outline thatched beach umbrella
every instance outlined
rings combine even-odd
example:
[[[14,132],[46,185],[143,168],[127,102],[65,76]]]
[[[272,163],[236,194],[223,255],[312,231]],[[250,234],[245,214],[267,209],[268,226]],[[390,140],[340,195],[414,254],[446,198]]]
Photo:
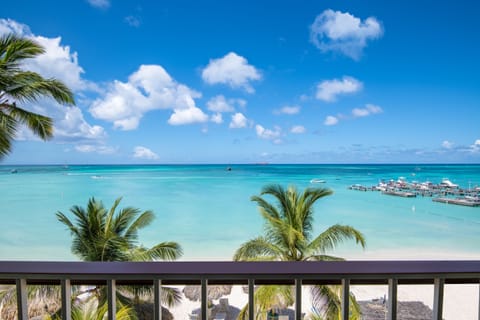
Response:
[[[230,294],[232,289],[232,285],[216,285],[212,286],[208,286],[207,290],[207,294],[208,300],[216,300],[226,295]],[[185,297],[192,301],[199,301],[201,298],[201,286],[186,286],[183,290]]]

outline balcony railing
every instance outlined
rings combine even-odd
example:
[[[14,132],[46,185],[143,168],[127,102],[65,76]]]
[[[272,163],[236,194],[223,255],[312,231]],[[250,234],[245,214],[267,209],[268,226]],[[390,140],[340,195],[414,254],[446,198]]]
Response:
[[[348,319],[350,285],[388,285],[387,319],[397,319],[397,288],[399,284],[434,284],[433,309],[433,319],[442,319],[444,284],[480,284],[480,261],[353,261],[331,262],[107,262],[30,262],[0,261],[0,284],[15,284],[17,291],[18,320],[28,320],[27,303],[27,284],[56,284],[61,286],[62,300],[62,320],[70,319],[71,307],[71,286],[77,284],[102,284],[107,286],[108,306],[108,319],[115,319],[116,304],[115,293],[117,285],[128,284],[148,284],[154,286],[154,320],[161,320],[161,309],[160,298],[162,285],[189,284],[201,284],[201,319],[207,319],[207,286],[215,284],[237,284],[248,285],[249,319],[254,319],[254,286],[262,284],[289,284],[295,286],[295,319],[301,319],[302,285],[323,284],[337,284],[342,286],[342,320]],[[480,302],[478,315],[480,320]]]

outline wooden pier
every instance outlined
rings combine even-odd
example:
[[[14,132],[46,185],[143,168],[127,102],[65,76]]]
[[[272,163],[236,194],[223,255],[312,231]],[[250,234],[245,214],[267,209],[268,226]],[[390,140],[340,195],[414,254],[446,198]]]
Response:
[[[385,190],[387,191],[383,191],[382,194],[396,196],[409,198],[416,197],[416,194],[411,192],[398,191],[392,190]]]
[[[454,198],[440,197],[436,197],[438,198],[433,198],[432,201],[437,202],[449,204],[461,205],[463,206],[476,207],[480,206],[480,201],[473,201],[468,199],[462,198]]]

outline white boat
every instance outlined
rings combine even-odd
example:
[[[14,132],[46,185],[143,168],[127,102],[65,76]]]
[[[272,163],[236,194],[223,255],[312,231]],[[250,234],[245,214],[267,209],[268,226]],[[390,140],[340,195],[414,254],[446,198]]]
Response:
[[[455,184],[451,182],[448,178],[443,178],[441,183],[440,184],[441,186],[449,188],[457,188],[460,186],[457,184]]]
[[[310,183],[326,183],[326,180],[314,178],[315,179],[310,180]]]

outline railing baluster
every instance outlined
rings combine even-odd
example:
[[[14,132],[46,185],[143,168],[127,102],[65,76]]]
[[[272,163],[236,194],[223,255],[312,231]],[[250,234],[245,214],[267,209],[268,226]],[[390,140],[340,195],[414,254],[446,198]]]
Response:
[[[434,294],[433,315],[433,319],[436,320],[442,320],[443,308],[444,287],[445,279],[435,278],[434,281]]]
[[[28,313],[27,292],[27,288],[26,279],[17,279],[16,282],[17,305],[17,314],[18,320],[28,320]]]
[[[255,295],[254,288],[254,279],[248,279],[248,319],[250,320],[254,320],[255,317],[254,312],[254,293]]]
[[[107,290],[108,310],[108,320],[115,320],[116,318],[116,283],[115,279],[110,279],[108,280],[107,281]]]
[[[297,320],[301,320],[302,316],[302,279],[295,279],[295,319]]]
[[[161,296],[162,292],[161,281],[160,279],[154,279],[154,320],[161,320],[162,318],[162,313]]]
[[[207,293],[208,280],[204,278],[202,278],[201,281],[201,319],[204,320],[208,320],[207,315],[208,291]]]
[[[61,293],[62,313],[61,311],[62,316],[62,320],[70,320],[71,318],[71,286],[70,279],[64,279],[62,280],[61,281]]]
[[[478,305],[478,320],[480,320],[480,280],[479,282],[479,290]]]
[[[397,306],[398,294],[397,296],[398,288],[398,280],[396,279],[388,279],[388,319],[391,320],[396,320],[397,318]]]
[[[348,320],[349,318],[349,309],[350,285],[350,280],[346,278],[342,278],[342,296],[341,315],[341,319],[344,320]]]

